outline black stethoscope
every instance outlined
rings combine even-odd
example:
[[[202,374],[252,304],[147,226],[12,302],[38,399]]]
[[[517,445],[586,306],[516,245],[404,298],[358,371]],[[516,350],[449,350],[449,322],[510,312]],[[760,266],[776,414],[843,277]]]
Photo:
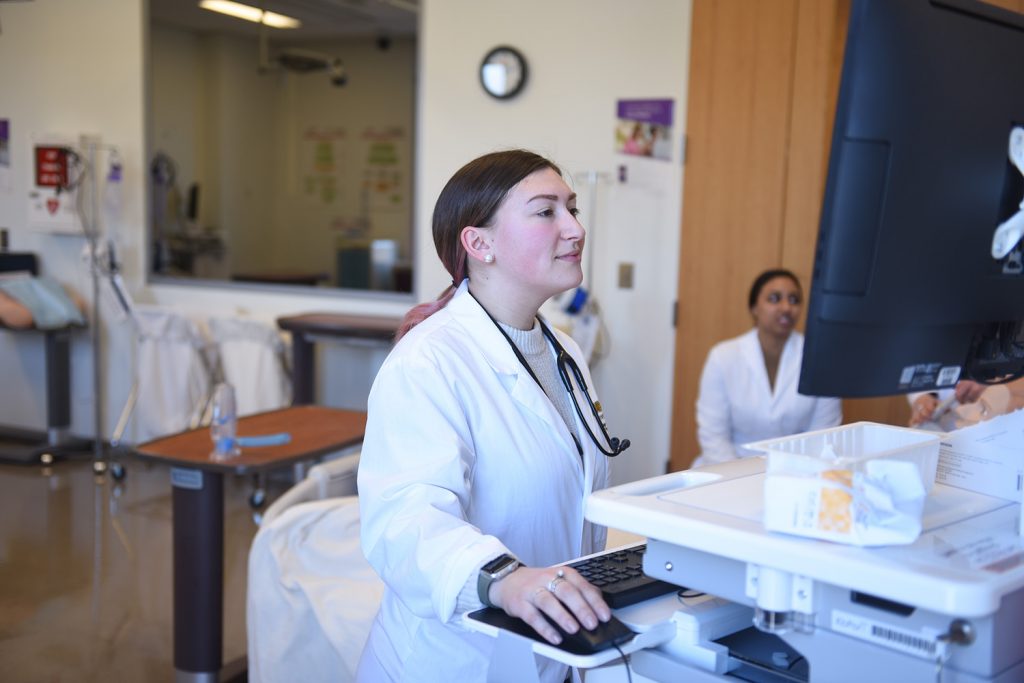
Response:
[[[587,433],[601,453],[609,457],[616,457],[630,446],[630,440],[610,436],[599,402],[594,401],[590,394],[584,377],[577,363],[559,342],[540,316],[536,317],[544,336],[551,344],[556,354],[556,365],[563,384],[568,392],[576,412]],[[572,385],[573,378],[586,398],[590,411],[599,427],[602,435],[610,450],[605,448],[592,430],[581,408]],[[491,314],[481,304],[482,308],[508,342],[519,361],[542,390],[543,386],[517,346]],[[578,451],[582,456],[582,446],[573,435]]]

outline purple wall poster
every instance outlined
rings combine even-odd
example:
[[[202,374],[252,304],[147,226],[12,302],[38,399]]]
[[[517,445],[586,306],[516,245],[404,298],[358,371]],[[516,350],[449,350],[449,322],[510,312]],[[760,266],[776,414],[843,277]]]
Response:
[[[0,191],[7,192],[10,188],[11,147],[10,130],[10,120],[3,117],[0,121]]]
[[[10,144],[9,123],[9,119],[0,119],[0,165],[9,169],[10,163]]]
[[[642,100],[619,100],[617,104],[617,122],[615,132],[615,148],[617,152],[630,155],[643,156],[664,160],[671,160],[672,156],[671,130],[673,122],[673,99],[644,99]]]

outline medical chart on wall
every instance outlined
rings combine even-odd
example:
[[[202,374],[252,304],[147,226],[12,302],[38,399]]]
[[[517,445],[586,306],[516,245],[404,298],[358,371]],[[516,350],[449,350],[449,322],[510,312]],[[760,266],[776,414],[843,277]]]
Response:
[[[672,151],[673,99],[624,99],[617,102],[617,121],[615,131],[615,151],[622,154],[647,157],[668,161],[672,159]]]
[[[346,168],[345,158],[348,133],[344,127],[321,127],[311,126],[304,129],[301,134],[300,152],[301,192],[305,198],[315,203],[329,205],[346,200],[341,194],[344,183]]]
[[[390,224],[404,225],[407,218],[411,185],[409,177],[408,133],[405,127],[396,125],[366,126],[356,130],[343,126],[311,126],[303,127],[299,136],[299,194],[308,211],[307,220],[319,215],[319,221],[330,233],[350,239],[360,239],[383,229],[390,233]]]
[[[363,150],[363,175],[360,189],[367,194],[370,212],[392,213],[404,211],[406,207],[408,188],[403,168],[407,165],[402,157],[406,135],[404,128],[397,126],[378,128],[366,128],[361,136]]]

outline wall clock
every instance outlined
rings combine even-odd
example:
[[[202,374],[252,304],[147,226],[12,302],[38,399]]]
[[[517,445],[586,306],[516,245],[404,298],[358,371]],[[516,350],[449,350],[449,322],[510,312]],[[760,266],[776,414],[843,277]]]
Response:
[[[485,91],[490,95],[498,99],[509,99],[520,93],[526,84],[528,72],[526,60],[518,50],[509,46],[498,46],[487,53],[480,66],[480,81]]]

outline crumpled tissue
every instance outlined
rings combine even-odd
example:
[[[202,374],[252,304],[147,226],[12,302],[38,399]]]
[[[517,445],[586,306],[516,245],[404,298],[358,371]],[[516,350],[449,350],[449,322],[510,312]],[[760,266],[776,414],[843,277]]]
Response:
[[[837,462],[830,466],[828,458],[823,458],[815,468],[775,466],[770,469],[765,479],[765,502],[764,525],[769,530],[860,546],[911,544],[921,533],[923,508],[927,493],[916,465],[912,462],[883,458],[861,462],[856,469],[845,468]],[[789,464],[807,463],[807,459],[793,459]]]

